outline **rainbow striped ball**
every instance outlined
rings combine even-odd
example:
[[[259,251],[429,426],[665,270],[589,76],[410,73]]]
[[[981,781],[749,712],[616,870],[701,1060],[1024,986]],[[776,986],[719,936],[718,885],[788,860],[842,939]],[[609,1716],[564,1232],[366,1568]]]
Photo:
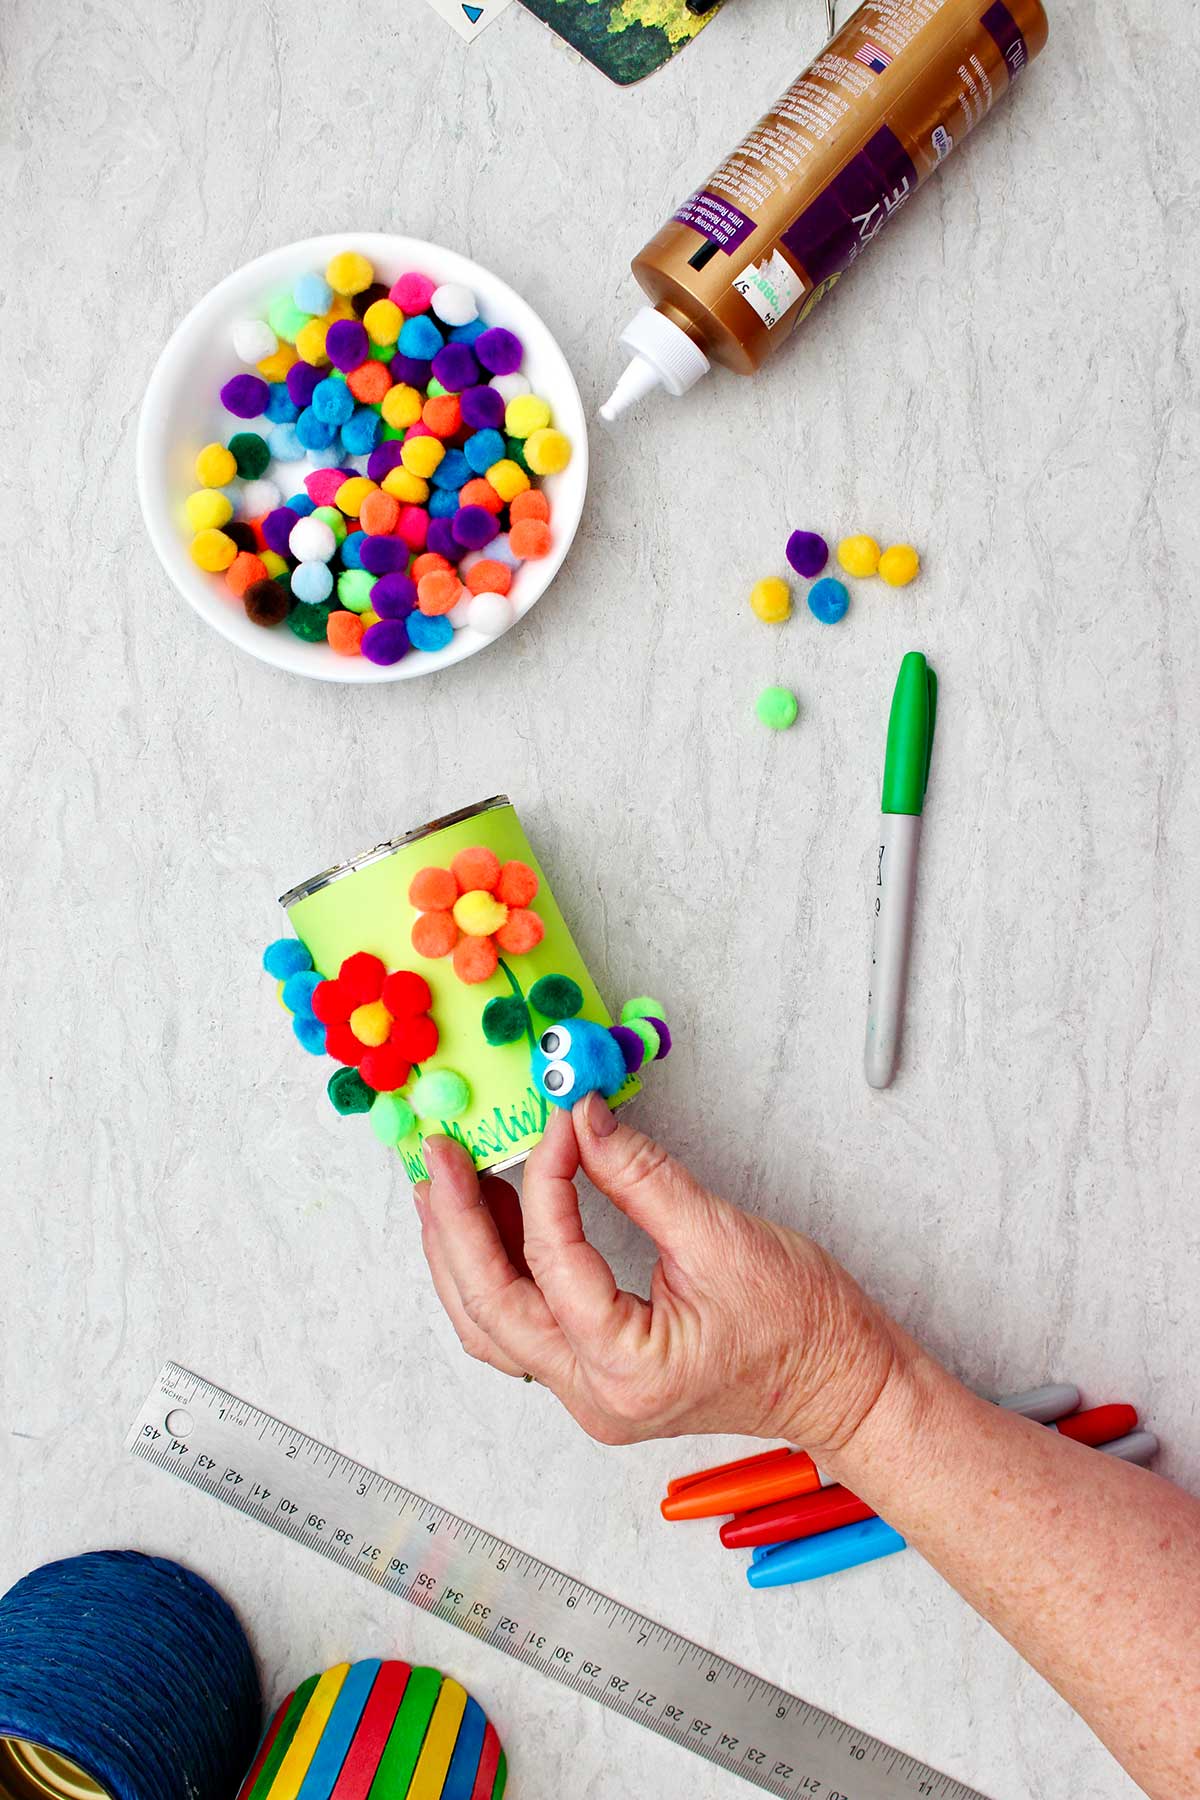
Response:
[[[506,1784],[506,1759],[493,1726],[458,1682],[429,1667],[412,1667],[405,1662],[374,1659],[340,1664],[301,1683],[277,1708],[237,1800],[482,1800],[500,1800]]]

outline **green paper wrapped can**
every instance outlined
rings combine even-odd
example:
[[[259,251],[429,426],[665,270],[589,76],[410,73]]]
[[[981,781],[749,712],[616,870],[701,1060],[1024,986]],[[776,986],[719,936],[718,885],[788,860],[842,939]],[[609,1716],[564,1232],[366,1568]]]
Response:
[[[523,1161],[545,1130],[551,1104],[534,1080],[533,1061],[539,1036],[556,1019],[538,1010],[569,998],[571,1015],[607,1028],[613,1023],[508,798],[497,796],[390,840],[289,890],[280,901],[316,972],[283,984],[283,1001],[291,1010],[296,995],[316,1012],[311,1027],[337,1065],[329,1084],[329,1098],[340,1113],[367,1111],[376,1136],[399,1151],[411,1180],[426,1176],[421,1147],[425,1135],[451,1134],[466,1146],[480,1171],[504,1169]],[[609,1099],[615,1107],[639,1092],[637,1075],[629,1075]]]

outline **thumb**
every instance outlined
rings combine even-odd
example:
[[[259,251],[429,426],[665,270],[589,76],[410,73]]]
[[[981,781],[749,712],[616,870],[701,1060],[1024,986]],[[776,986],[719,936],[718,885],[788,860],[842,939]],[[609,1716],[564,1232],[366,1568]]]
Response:
[[[581,1166],[591,1183],[649,1236],[663,1254],[684,1263],[711,1235],[726,1204],[707,1190],[657,1142],[623,1123],[598,1092],[591,1092],[576,1104],[572,1113]]]

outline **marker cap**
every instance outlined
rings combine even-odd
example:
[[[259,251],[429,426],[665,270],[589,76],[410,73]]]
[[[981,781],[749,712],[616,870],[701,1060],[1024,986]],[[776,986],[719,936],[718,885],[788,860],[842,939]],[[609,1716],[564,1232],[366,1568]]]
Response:
[[[921,815],[929,773],[936,716],[937,681],[922,652],[910,652],[904,656],[893,694],[888,729],[881,809],[884,814]]]

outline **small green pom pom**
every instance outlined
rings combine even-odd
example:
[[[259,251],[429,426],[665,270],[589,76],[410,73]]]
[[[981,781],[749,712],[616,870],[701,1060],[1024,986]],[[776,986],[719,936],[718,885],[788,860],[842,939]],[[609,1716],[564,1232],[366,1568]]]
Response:
[[[388,363],[396,353],[396,344],[388,345],[372,344],[369,349],[369,358],[375,360]]]
[[[304,641],[319,642],[327,640],[327,621],[334,607],[327,603],[296,605],[288,616],[287,623],[295,635]]]
[[[388,441],[403,440],[406,434],[406,428],[394,427],[385,422],[381,429],[381,440]]]
[[[447,393],[447,389],[435,378],[431,378],[426,385],[426,393],[428,397],[439,397],[443,396]]]
[[[649,1017],[666,1018],[666,1010],[658,1000],[649,996],[640,996],[629,1000],[621,1007],[620,1022],[629,1025],[634,1024],[637,1020]]]
[[[661,1047],[661,1039],[657,1030],[646,1018],[635,1017],[622,1022],[641,1039],[646,1049],[646,1061],[650,1062],[658,1057]]]
[[[798,715],[798,702],[794,692],[781,686],[770,686],[761,692],[756,703],[756,713],[759,721],[770,729],[779,731],[788,729],[794,724]]]
[[[558,1021],[576,1017],[583,1005],[583,994],[579,985],[571,978],[562,974],[552,973],[542,977],[532,985],[529,996],[530,1003],[544,1017],[552,1021]]]
[[[483,1035],[490,1046],[497,1047],[515,1042],[524,1035],[528,1022],[528,1011],[523,1001],[514,995],[496,997],[487,1003],[482,1016]]]
[[[373,1092],[363,1080],[356,1069],[351,1067],[341,1067],[332,1075],[327,1085],[328,1096],[336,1111],[342,1116],[370,1111],[375,1097]]]
[[[318,506],[312,516],[327,524],[333,533],[336,542],[339,546],[345,539],[347,532],[346,519],[339,509],[333,506]]]
[[[434,1117],[453,1118],[464,1110],[470,1099],[470,1087],[461,1075],[451,1070],[444,1069],[427,1072],[416,1082],[409,1096],[412,1108],[419,1118],[425,1119]]]
[[[279,297],[271,306],[268,313],[268,322],[278,337],[293,345],[299,332],[309,321],[312,316],[295,306],[290,294]]]
[[[532,473],[526,460],[524,440],[509,436],[506,440],[508,458],[517,463],[519,467],[527,473]]]
[[[272,460],[266,441],[256,432],[238,432],[229,440],[228,448],[235,459],[238,477],[248,480],[256,479],[263,475]]]
[[[416,1123],[416,1116],[410,1102],[393,1092],[376,1094],[369,1111],[371,1127],[378,1139],[385,1145],[394,1146],[411,1133]]]
[[[336,592],[340,605],[347,610],[360,614],[369,609],[371,593],[377,578],[365,570],[346,569],[337,577]]]

